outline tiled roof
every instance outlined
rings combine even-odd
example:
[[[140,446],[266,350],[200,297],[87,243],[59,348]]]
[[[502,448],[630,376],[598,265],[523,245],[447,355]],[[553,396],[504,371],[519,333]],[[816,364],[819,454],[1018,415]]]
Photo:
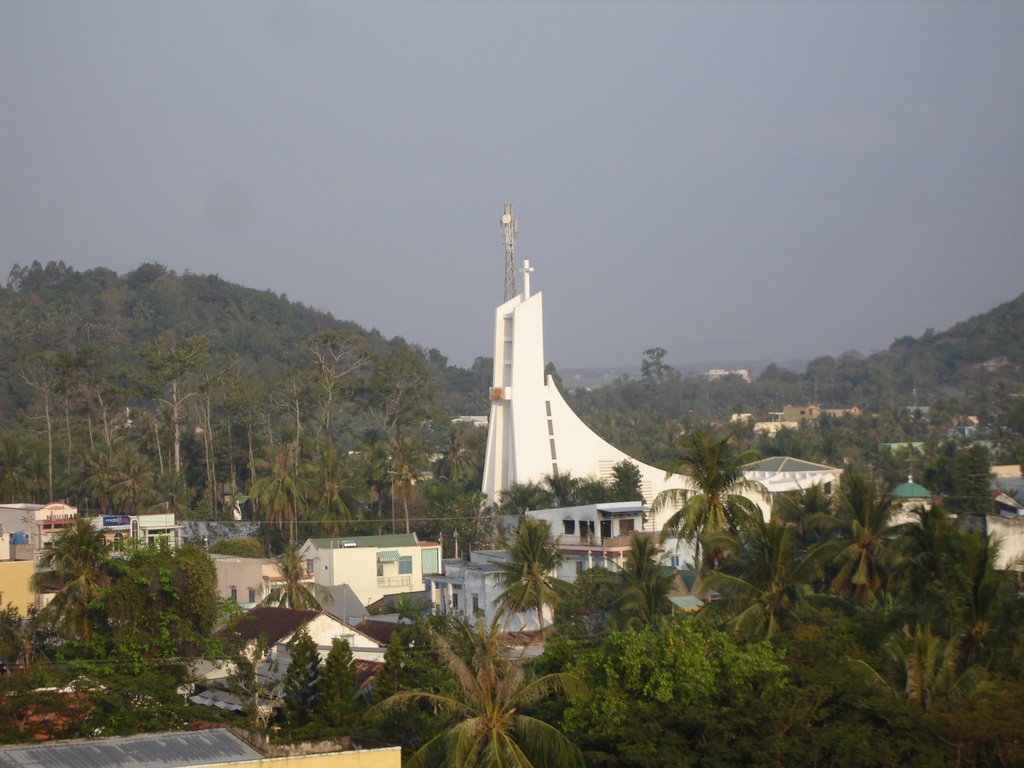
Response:
[[[385,646],[389,644],[392,634],[398,626],[397,622],[381,621],[370,619],[365,619],[353,627],[358,631]]]
[[[223,637],[240,636],[245,642],[264,637],[268,643],[273,644],[288,636],[320,614],[318,611],[265,606],[257,606],[249,611],[238,620],[233,629],[229,627],[219,631],[216,635]]]

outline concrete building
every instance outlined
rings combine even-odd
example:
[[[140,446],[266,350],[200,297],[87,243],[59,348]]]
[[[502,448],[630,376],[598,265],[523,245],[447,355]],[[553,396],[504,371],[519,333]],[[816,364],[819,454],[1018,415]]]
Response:
[[[644,507],[641,501],[594,504],[534,511],[529,511],[528,515],[543,520],[549,524],[552,536],[557,542],[564,561],[556,576],[568,582],[575,582],[578,573],[593,567],[603,567],[615,571],[621,566],[630,547],[631,536],[643,530]]]
[[[114,546],[123,541],[134,541],[144,545],[157,543],[163,541],[173,548],[180,546],[182,526],[177,525],[175,513],[158,513],[154,514],[124,515],[101,515],[90,519],[96,529],[102,531],[107,542]]]
[[[262,602],[283,579],[279,567],[273,559],[242,557],[218,554],[210,554],[217,573],[217,591],[220,598],[237,603],[244,608],[251,608]],[[314,581],[311,575],[309,581]]]
[[[385,596],[424,590],[427,582],[424,576],[441,573],[441,545],[434,542],[419,542],[415,534],[395,534],[379,536],[345,537],[309,539],[299,551],[316,583],[329,587],[347,584],[362,604],[368,605]]]
[[[9,560],[0,560],[0,610],[6,609],[7,605],[13,605],[20,613],[22,617],[27,616],[29,611],[36,605],[36,596],[31,584],[32,577],[35,572],[35,564],[33,560]]]
[[[432,586],[431,592],[435,611],[445,615],[456,615],[472,623],[481,618],[488,627],[499,614],[499,598],[505,588],[499,581],[501,563],[509,561],[508,553],[504,551],[472,551],[469,561],[458,559],[444,559],[443,564],[443,574],[431,576]],[[536,631],[539,627],[536,611],[524,613],[513,613],[503,617],[501,626],[507,632]],[[550,607],[545,607],[543,614],[545,627],[551,623],[554,616]]]

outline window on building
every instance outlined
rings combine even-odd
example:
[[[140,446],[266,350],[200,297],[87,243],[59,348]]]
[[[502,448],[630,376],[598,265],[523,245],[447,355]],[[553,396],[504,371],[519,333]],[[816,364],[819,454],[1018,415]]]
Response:
[[[306,559],[306,569],[309,574],[314,574],[314,559]]]
[[[452,597],[452,605],[453,609],[458,609],[459,605],[459,596],[457,592],[453,592]]]
[[[383,563],[379,562],[377,564],[377,576],[378,578],[383,577],[384,573],[383,572]]]
[[[230,586],[230,598],[232,601],[237,603],[237,588],[234,586]]]
[[[626,535],[634,530],[634,520],[630,519],[624,519],[619,521],[619,531],[620,535]]]
[[[672,555],[670,558],[670,563],[673,568],[678,568],[680,564],[680,557],[677,555]]]
[[[471,594],[472,606],[472,610],[474,614],[478,613],[480,611],[479,600],[479,594]]]
[[[412,574],[413,570],[412,563],[412,556],[404,556],[399,558],[398,565],[398,573],[401,575],[405,575]]]
[[[248,588],[248,603],[256,603],[256,592],[255,588]]]
[[[575,528],[576,524],[574,520],[565,519],[567,520],[563,520],[563,530],[564,534],[569,535],[575,534]]]

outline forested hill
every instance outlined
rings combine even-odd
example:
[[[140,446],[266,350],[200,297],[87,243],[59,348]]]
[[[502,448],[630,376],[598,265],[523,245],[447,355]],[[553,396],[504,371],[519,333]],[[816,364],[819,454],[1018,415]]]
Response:
[[[159,339],[172,340],[202,337],[215,368],[232,368],[239,376],[273,380],[310,364],[310,352],[305,342],[318,332],[338,332],[362,339],[370,352],[384,356],[392,344],[379,333],[292,301],[271,291],[260,291],[229,283],[215,275],[177,274],[158,264],[144,264],[123,276],[103,267],[79,272],[62,262],[50,262],[44,266],[36,262],[27,267],[14,266],[0,295],[0,428],[9,425],[34,397],[25,375],[32,362],[47,354],[51,362],[76,368],[82,377],[107,381],[127,377],[143,368],[140,351]],[[423,351],[437,379],[439,404],[452,412],[476,412],[484,407],[481,394],[487,382],[477,382],[467,371],[449,366],[438,350]]]
[[[986,363],[990,373],[1006,368],[1006,373],[1018,372],[1024,364],[1024,292],[1015,299],[986,312],[959,323],[944,332],[936,333],[930,329],[917,339],[907,336],[896,339],[887,351],[879,353],[875,356],[898,371],[920,366],[933,372],[936,379],[942,383],[953,383],[962,378],[964,373]]]

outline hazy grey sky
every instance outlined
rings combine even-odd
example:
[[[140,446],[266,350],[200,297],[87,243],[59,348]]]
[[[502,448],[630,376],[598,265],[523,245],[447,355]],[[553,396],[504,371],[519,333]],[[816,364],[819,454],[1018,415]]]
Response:
[[[645,347],[663,346],[673,364],[702,359],[789,358],[884,348],[897,336],[939,330],[1019,295],[1024,283],[1024,2],[971,2],[386,2],[145,2],[0,0],[0,281],[14,264],[61,259],[80,270],[103,265],[124,273],[146,260],[280,293],[382,332],[438,348],[458,365],[491,353],[493,309],[502,299],[504,254],[497,222],[505,202],[512,202],[521,225],[517,254],[534,265],[533,288],[545,293],[547,357],[561,367],[638,363]]]

